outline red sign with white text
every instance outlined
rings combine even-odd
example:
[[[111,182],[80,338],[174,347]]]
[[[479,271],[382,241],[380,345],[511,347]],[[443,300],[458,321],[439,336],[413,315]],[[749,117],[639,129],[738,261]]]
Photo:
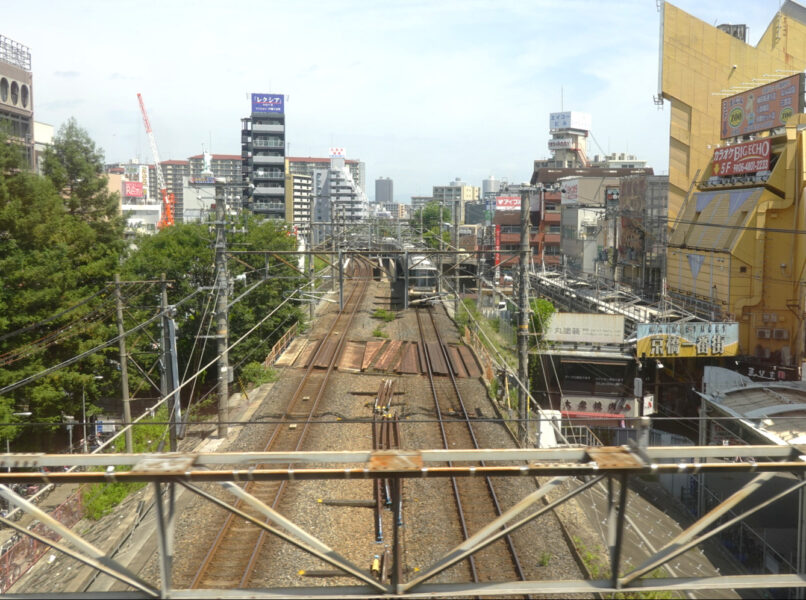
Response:
[[[494,264],[496,268],[500,263],[500,255],[501,233],[501,225],[496,223],[495,228],[495,249]]]
[[[770,166],[771,146],[769,139],[762,139],[715,149],[713,159],[713,176],[726,176],[737,175],[769,170]]]
[[[496,211],[512,211],[521,209],[521,196],[496,196]]]
[[[124,196],[129,197],[143,198],[143,183],[135,181],[125,181],[124,184]]]

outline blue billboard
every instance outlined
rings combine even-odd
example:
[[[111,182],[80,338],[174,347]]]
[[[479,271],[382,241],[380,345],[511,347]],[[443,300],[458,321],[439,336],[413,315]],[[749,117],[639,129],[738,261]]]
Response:
[[[256,94],[251,94],[252,104],[252,113],[275,113],[284,114],[284,96],[281,94]]]

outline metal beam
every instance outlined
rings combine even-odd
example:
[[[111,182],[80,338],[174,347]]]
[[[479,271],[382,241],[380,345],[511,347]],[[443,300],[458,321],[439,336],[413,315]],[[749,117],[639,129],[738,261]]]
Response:
[[[130,585],[152,596],[158,596],[159,592],[148,583],[106,555],[99,549],[79,536],[33,504],[22,498],[7,487],[0,484],[0,495],[10,504],[15,504],[22,510],[37,519],[46,527],[75,546],[79,552],[37,534],[5,518],[0,518],[0,522],[18,531],[52,547],[84,563],[99,569],[113,577]]]
[[[712,523],[729,509],[735,506],[755,490],[758,486],[748,493],[743,494],[744,488],[738,491],[683,532],[640,566],[620,579],[620,584],[625,585],[660,566],[679,555],[685,552],[758,511],[772,504],[790,493],[806,486],[806,480],[800,482],[758,504],[718,526],[701,536],[695,537],[696,533]],[[747,485],[752,485],[766,473]]]
[[[24,453],[0,453],[0,468],[30,469],[29,473],[19,472],[10,474],[16,476],[29,474],[38,478],[46,475],[56,482],[64,473],[53,472],[45,474],[39,472],[42,467],[134,465],[150,462],[165,462],[186,461],[192,466],[283,464],[371,463],[375,453],[371,450],[342,451],[254,452],[165,453],[63,454]],[[644,451],[651,463],[645,466],[653,470],[688,472],[700,469],[712,471],[762,471],[774,465],[786,465],[786,469],[805,470],[806,462],[800,455],[806,456],[806,449],[790,446],[774,445],[720,446],[650,446]],[[386,450],[384,454],[394,453],[404,457],[416,457],[417,463],[444,463],[450,461],[524,461],[549,467],[571,462],[590,466],[593,462],[588,448],[554,448],[470,449]],[[662,460],[686,460],[695,458],[712,459],[727,459],[731,461],[694,464],[676,464],[655,462]],[[759,459],[754,462],[732,462],[737,457]],[[242,479],[248,480],[250,471],[241,471]],[[603,471],[611,468],[606,465],[598,465],[597,470]],[[601,452],[609,447],[598,447],[596,451]],[[8,474],[0,472],[0,481]],[[181,472],[189,470],[183,465]]]
[[[413,589],[432,577],[510,534],[543,514],[552,510],[600,481],[604,476],[600,476],[589,481],[569,492],[563,496],[508,527],[503,527],[506,523],[526,510],[568,479],[564,477],[554,478],[526,497],[445,555],[420,575],[398,588],[399,593]]]
[[[369,574],[364,572],[314,537],[309,535],[290,521],[234,484],[227,483],[222,484],[226,489],[263,514],[270,519],[278,523],[288,531],[283,531],[263,522],[232,506],[199,488],[190,484],[182,483],[184,487],[253,524],[263,529],[341,570],[347,574],[367,583],[374,588],[377,596],[377,591],[388,592],[387,587],[379,583]]]

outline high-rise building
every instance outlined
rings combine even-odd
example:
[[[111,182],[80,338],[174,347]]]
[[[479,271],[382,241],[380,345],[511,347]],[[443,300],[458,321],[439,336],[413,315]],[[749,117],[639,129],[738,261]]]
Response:
[[[456,215],[460,224],[464,222],[465,203],[479,201],[480,187],[469,185],[457,178],[446,186],[433,186],[432,198],[434,202],[441,203],[443,206],[451,211],[452,218]]]
[[[498,193],[501,187],[502,183],[506,184],[506,180],[503,181],[498,179],[491,175],[489,178],[482,180],[481,198],[486,200],[487,199],[494,198]]]
[[[322,172],[327,171],[330,167],[331,158],[315,157],[287,157],[286,172],[296,174],[314,176],[314,171],[318,170]],[[349,170],[352,180],[356,184],[363,190],[365,190],[365,163],[356,159],[348,159],[344,159],[345,164]],[[323,180],[320,174],[319,183],[314,179],[314,194],[316,194],[321,187]]]
[[[31,55],[29,48],[0,34],[0,124],[7,126],[12,140],[20,145],[24,150],[26,159],[32,170],[36,170],[34,147],[33,95],[32,84]]]
[[[186,160],[167,160],[161,162],[160,166],[162,170],[167,192],[174,194],[175,205],[174,212],[176,222],[181,222],[184,206],[183,199],[183,178],[190,176],[190,163]],[[160,194],[157,188],[157,179],[156,174],[149,171],[148,182],[150,187],[149,192],[151,198],[160,199]],[[154,165],[149,165],[149,169],[154,169]]]
[[[423,208],[428,204],[434,201],[433,196],[411,196],[411,211],[417,211]]]
[[[209,157],[209,166],[214,177],[219,178],[225,178],[228,183],[241,183],[242,179],[241,165],[242,159],[240,155],[217,154],[206,154],[206,153],[189,157],[190,171],[190,177],[202,176],[201,175],[205,168],[205,156]]]
[[[359,222],[368,216],[368,203],[366,195],[359,185],[354,181],[343,156],[333,155],[330,160],[330,167],[324,173],[318,169],[314,171],[314,202],[313,221],[318,223],[333,222],[348,224]],[[321,241],[323,233],[332,231],[331,226],[317,227],[315,243]],[[316,183],[317,178],[321,180],[320,187],[316,189]]]
[[[386,177],[381,177],[375,180],[375,203],[383,206],[394,203],[393,183],[393,179]]]
[[[307,240],[311,230],[311,221],[313,205],[313,180],[311,176],[298,174],[286,173],[285,178],[286,206],[286,219],[296,230],[298,235],[305,236]]]
[[[271,218],[285,219],[285,129],[284,96],[279,94],[251,94],[251,115],[242,119],[241,141],[242,145],[242,174],[244,207],[255,213]]]

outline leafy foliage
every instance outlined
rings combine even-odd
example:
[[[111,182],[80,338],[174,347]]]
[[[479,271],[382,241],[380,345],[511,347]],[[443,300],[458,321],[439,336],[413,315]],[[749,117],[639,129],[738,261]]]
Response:
[[[530,317],[530,329],[540,337],[545,333],[551,318],[555,311],[555,307],[549,300],[542,298],[535,298],[530,301],[531,314]]]
[[[83,130],[72,120],[56,137],[45,158],[47,176],[39,176],[28,171],[17,147],[0,134],[0,303],[0,386],[8,385],[63,361],[113,336],[114,324],[109,322],[110,295],[103,292],[118,261],[122,245],[123,221],[117,214],[118,196],[108,193],[103,172],[103,156]],[[99,395],[102,389],[93,375],[104,372],[104,356],[99,354],[9,393],[0,399],[0,418],[14,411],[32,411],[31,421],[59,423],[63,414],[80,414],[82,389],[91,400]],[[97,293],[95,299],[62,316],[53,317]],[[105,385],[111,385],[115,377],[106,365]],[[19,433],[18,427],[4,430],[0,435]],[[27,436],[26,445],[33,444],[38,436]]]
[[[423,238],[426,244],[433,248],[439,248],[440,228],[440,224],[451,221],[451,209],[443,207],[441,212],[439,203],[432,202],[427,204],[413,214],[412,221],[415,227],[419,227],[422,218],[423,234]],[[451,239],[450,231],[442,231],[442,238],[445,243],[450,243]]]
[[[245,383],[253,385],[259,385],[276,381],[278,376],[275,370],[269,367],[266,367],[261,363],[254,361],[245,365],[241,372],[241,377]]]

